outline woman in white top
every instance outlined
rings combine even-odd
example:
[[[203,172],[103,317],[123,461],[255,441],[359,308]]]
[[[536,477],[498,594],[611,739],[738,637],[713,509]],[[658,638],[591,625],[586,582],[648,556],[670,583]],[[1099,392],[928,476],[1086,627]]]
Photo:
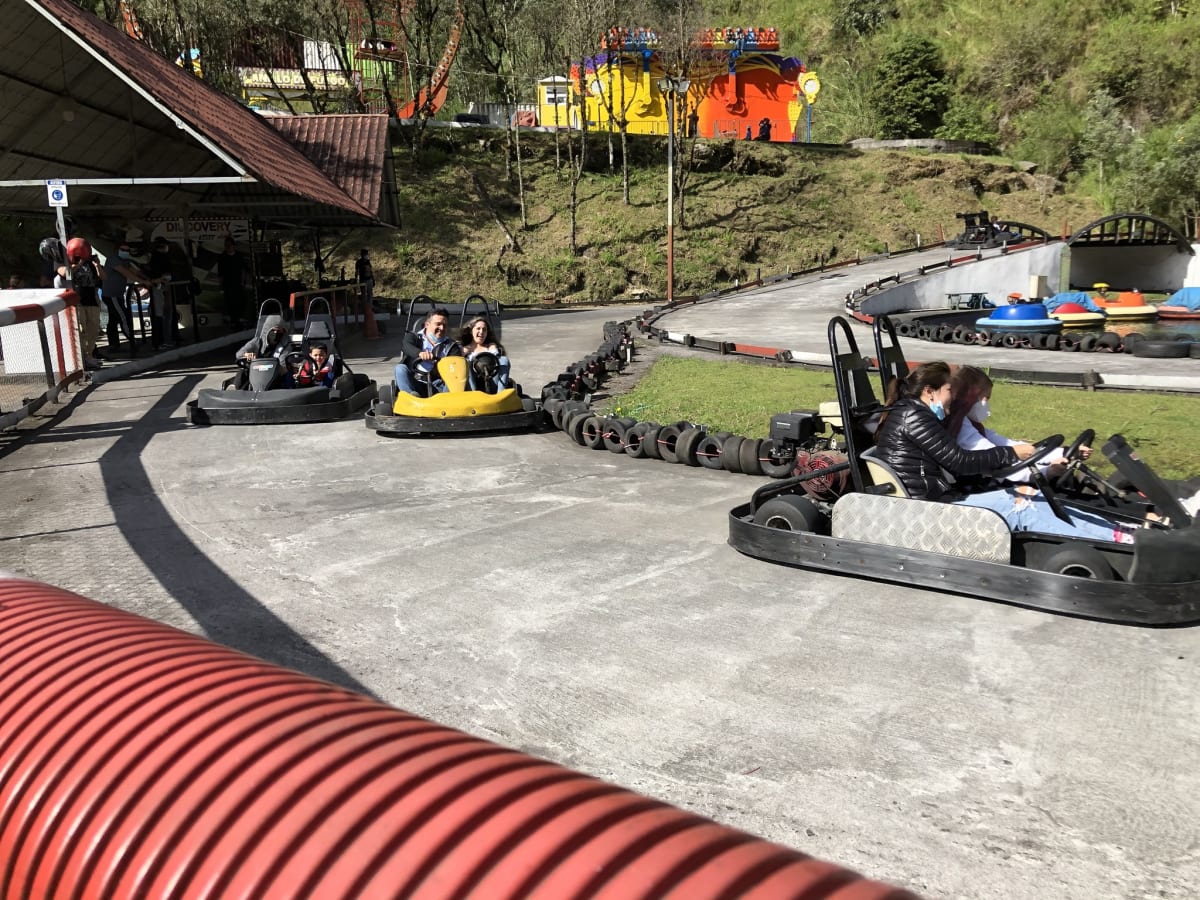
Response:
[[[977,450],[1000,446],[1010,446],[1020,442],[993,431],[984,424],[990,416],[989,406],[994,384],[986,373],[974,366],[960,366],[951,377],[953,404],[947,419],[947,428],[962,449]],[[1038,465],[1049,477],[1054,478],[1063,471],[1063,451],[1060,447]],[[1011,482],[1026,483],[1033,477],[1030,468],[1023,468],[1006,479]],[[1082,458],[1090,456],[1091,448],[1084,446],[1079,451]]]
[[[497,366],[492,376],[496,392],[509,387],[510,362],[505,353],[504,348],[493,338],[488,320],[482,315],[470,321],[464,330],[460,340],[464,353],[471,365],[468,372],[470,390],[483,390],[484,386],[474,364],[475,357],[485,353],[496,356]]]

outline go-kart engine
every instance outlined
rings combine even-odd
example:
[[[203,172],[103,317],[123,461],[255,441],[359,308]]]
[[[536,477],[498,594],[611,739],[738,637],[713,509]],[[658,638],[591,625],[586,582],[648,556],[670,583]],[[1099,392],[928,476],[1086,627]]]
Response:
[[[800,449],[797,454],[793,472],[794,476],[810,475],[799,484],[812,499],[829,502],[837,499],[845,493],[849,482],[849,468],[844,468],[839,471],[825,471],[847,463],[848,457],[844,453],[832,450],[821,450],[816,452]]]

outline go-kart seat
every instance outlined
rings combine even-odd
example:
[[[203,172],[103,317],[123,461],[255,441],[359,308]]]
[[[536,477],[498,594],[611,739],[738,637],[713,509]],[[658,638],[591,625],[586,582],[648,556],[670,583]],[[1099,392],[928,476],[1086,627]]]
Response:
[[[860,453],[860,462],[862,466],[865,482],[883,492],[896,497],[909,498],[910,495],[896,471],[885,461],[878,456],[878,447],[872,446]]]
[[[333,333],[327,322],[321,319],[314,319],[306,323],[302,339],[302,350],[307,354],[311,346],[318,343],[323,343],[327,345],[330,355],[338,355]]]

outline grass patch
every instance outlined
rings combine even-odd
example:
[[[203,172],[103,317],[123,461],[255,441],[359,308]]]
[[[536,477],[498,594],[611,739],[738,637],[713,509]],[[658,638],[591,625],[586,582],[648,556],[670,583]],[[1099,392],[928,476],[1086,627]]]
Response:
[[[1102,472],[1111,469],[1098,450],[1108,436],[1120,431],[1163,478],[1186,479],[1200,472],[1200,446],[1194,441],[1195,423],[1200,417],[1200,397],[1172,394],[1095,392],[999,382],[993,395],[993,415],[988,423],[996,432],[1035,441],[1053,433],[1063,433],[1068,442],[1087,427],[1097,431],[1095,467]],[[793,409],[815,409],[820,402],[836,399],[832,373],[742,363],[666,357],[659,359],[631,392],[611,398],[604,406],[606,412],[665,423],[681,420],[699,422],[714,430],[726,430],[749,437],[766,437],[772,414]]]

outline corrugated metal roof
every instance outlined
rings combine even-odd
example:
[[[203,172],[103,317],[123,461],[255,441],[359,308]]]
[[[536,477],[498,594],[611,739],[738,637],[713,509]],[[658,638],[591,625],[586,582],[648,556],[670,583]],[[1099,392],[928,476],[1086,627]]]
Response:
[[[181,209],[208,214],[241,214],[267,221],[357,226],[379,221],[381,185],[364,183],[387,165],[386,121],[379,117],[330,117],[367,122],[326,126],[328,136],[344,135],[337,148],[322,148],[323,157],[338,157],[337,170],[329,174],[284,136],[284,130],[296,131],[306,148],[316,151],[318,142],[304,137],[322,130],[321,124],[276,127],[107,23],[66,0],[4,0],[4,27],[0,32],[0,149],[0,181],[29,181],[54,177],[79,180],[164,178],[160,185],[118,183],[71,188],[72,213],[119,216],[135,213],[178,215]],[[16,211],[46,210],[44,189],[19,187],[0,190],[0,208]],[[172,179],[236,178],[243,175],[255,180],[224,184],[170,183]]]

